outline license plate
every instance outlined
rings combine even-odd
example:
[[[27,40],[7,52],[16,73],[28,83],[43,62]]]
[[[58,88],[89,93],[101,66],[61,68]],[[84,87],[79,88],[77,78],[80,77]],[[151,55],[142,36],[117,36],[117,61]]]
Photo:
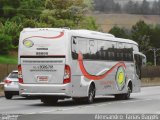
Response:
[[[39,82],[48,82],[48,78],[49,80],[48,76],[37,76],[38,83]]]

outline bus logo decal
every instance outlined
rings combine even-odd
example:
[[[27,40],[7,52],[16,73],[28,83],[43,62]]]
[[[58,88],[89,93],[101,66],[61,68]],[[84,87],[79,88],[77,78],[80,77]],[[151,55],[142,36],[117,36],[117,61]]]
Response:
[[[91,80],[100,80],[104,78],[109,74],[116,68],[119,67],[117,68],[122,67],[123,69],[126,68],[126,64],[125,66],[124,62],[119,62],[115,65],[112,67],[107,71],[103,74],[101,75],[92,75],[87,72],[84,66],[83,61],[83,56],[81,52],[78,54],[78,60],[79,66],[81,70],[81,71],[85,77]]]
[[[60,34],[56,36],[49,37],[39,36],[33,36],[23,39],[25,40],[31,38],[39,38],[52,39],[56,39],[62,37],[64,34],[64,32],[60,32]]]
[[[121,91],[121,89],[122,91],[125,85],[126,81],[125,69],[124,68],[120,66],[121,67],[118,67],[116,74],[116,79],[117,89]]]
[[[34,44],[31,40],[24,39],[26,40],[23,41],[23,45],[28,48],[32,47]]]

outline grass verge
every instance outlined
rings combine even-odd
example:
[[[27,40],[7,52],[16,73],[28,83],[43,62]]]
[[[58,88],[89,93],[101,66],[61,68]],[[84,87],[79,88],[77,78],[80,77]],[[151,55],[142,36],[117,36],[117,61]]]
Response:
[[[153,78],[142,78],[141,85],[141,86],[145,87],[150,86],[160,86],[160,77],[157,77]]]
[[[0,64],[17,64],[18,60],[17,56],[13,56],[5,55],[1,55],[0,58]]]

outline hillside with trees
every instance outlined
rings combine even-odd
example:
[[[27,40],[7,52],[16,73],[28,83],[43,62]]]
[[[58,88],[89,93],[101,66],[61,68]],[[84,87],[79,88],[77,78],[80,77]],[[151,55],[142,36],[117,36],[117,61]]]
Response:
[[[139,1],[137,0],[138,1],[132,0],[124,0],[124,3],[123,0],[121,0],[121,2],[116,1],[118,0],[94,0],[94,9],[95,11],[99,11],[105,13],[120,13],[135,14],[152,15],[160,15],[160,0],[155,0],[151,2],[150,2],[146,0]],[[120,3],[123,2],[123,4]]]
[[[150,48],[159,48],[160,44],[160,24],[160,17],[158,17],[160,12],[160,0],[154,1],[152,5],[148,5],[148,1],[144,0],[140,3],[134,2],[130,0],[123,5],[113,0],[0,0],[0,56],[0,62],[2,59],[5,63],[10,57],[12,62],[14,60],[8,54],[15,50],[16,52],[18,48],[18,42],[20,31],[24,28],[28,27],[33,28],[50,27],[48,28],[57,27],[69,27],[72,29],[82,29],[99,30],[104,32],[108,32],[108,31],[118,37],[133,39],[135,41],[139,43],[139,47],[141,51],[147,55],[147,59],[149,64],[153,64],[153,52],[150,51]],[[127,17],[128,14],[123,14],[121,13],[139,14],[139,18],[138,16],[137,19],[133,19],[131,16]],[[114,14],[108,14],[109,13],[114,13],[115,20],[118,20],[114,24],[111,22],[115,21],[110,17]],[[160,54],[157,54],[158,63],[160,66]],[[104,25],[107,29],[109,25],[111,28],[107,31],[103,30]],[[140,18],[142,16],[148,20],[151,22],[143,22],[146,21]],[[88,13],[94,13],[96,10],[100,12],[94,15]],[[148,14],[154,14],[157,16],[148,16]],[[103,23],[98,23],[100,18]],[[139,13],[134,10],[138,10],[141,9]],[[101,15],[101,12],[107,13]],[[134,4],[131,8],[131,4]],[[133,6],[138,8],[132,8]],[[129,23],[133,20],[133,23]],[[140,15],[144,13],[145,15]],[[110,15],[106,17],[105,15]]]
[[[146,24],[144,21],[140,21],[138,22],[134,25],[133,25],[131,29],[127,29],[116,26],[113,27],[109,32],[109,33],[113,34],[117,37],[129,39],[131,39],[135,41],[139,44],[139,48],[141,52],[145,54],[147,57],[148,65],[153,65],[154,61],[153,60],[154,56],[153,58],[153,51],[150,50],[153,48],[160,48],[160,26],[154,26]],[[160,51],[157,51],[157,64],[160,65]]]
[[[0,54],[7,54],[9,51],[14,49],[17,50],[18,46],[18,42],[20,31],[24,28],[28,27],[32,28],[39,27],[50,27],[48,28],[55,27],[61,27],[80,28],[96,30],[98,28],[97,27],[93,18],[92,17],[88,17],[84,14],[90,9],[90,1],[88,0],[84,2],[84,0],[0,0],[0,45],[1,49],[0,50]]]

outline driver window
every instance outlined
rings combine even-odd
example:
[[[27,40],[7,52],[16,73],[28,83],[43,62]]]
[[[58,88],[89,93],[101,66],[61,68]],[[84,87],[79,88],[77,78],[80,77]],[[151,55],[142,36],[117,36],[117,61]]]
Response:
[[[139,55],[135,54],[134,56],[134,60],[135,64],[136,73],[141,80],[141,71],[142,61],[142,57]]]

